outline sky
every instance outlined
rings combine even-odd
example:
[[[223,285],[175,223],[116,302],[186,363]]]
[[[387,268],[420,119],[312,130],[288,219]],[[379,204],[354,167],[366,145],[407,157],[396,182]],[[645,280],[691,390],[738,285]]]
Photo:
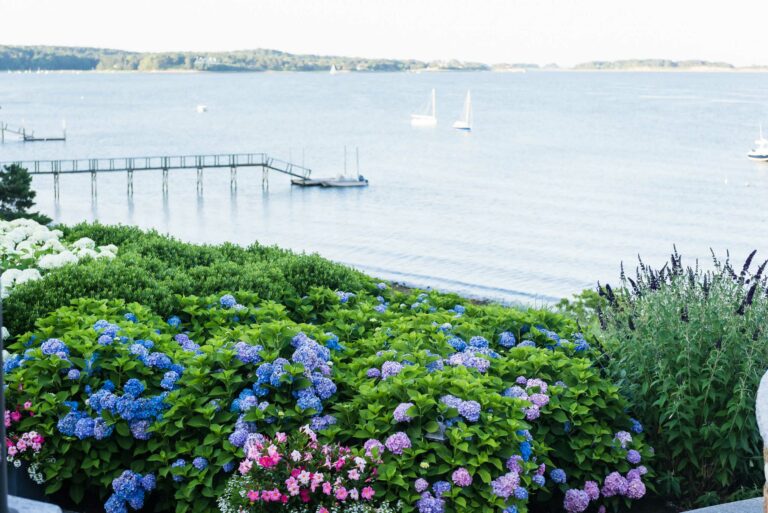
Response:
[[[768,0],[443,0],[0,0],[0,44],[25,45],[94,46],[140,51],[223,51],[241,49],[268,48],[297,53],[431,60],[453,58],[470,61],[573,65],[579,62],[638,58],[697,59],[729,62],[738,65],[768,64]]]

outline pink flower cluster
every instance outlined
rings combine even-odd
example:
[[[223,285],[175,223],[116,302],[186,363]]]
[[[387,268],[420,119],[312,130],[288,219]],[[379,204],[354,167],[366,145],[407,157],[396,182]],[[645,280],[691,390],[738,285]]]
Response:
[[[239,505],[243,511],[257,510],[267,503],[280,503],[284,505],[314,504],[321,508],[351,501],[371,501],[376,493],[371,485],[377,472],[376,463],[371,457],[369,450],[366,456],[356,456],[350,448],[337,445],[319,444],[316,434],[307,426],[303,426],[295,436],[290,437],[284,433],[277,433],[272,440],[262,436],[252,437],[246,445],[246,458],[240,463],[239,472],[248,479],[244,480],[245,491],[240,496],[248,501]]]
[[[7,453],[9,457],[15,457],[20,453],[24,453],[28,450],[30,450],[34,453],[38,453],[41,449],[44,442],[44,438],[40,434],[35,431],[30,431],[25,433],[24,433],[19,437],[10,437],[6,438]]]

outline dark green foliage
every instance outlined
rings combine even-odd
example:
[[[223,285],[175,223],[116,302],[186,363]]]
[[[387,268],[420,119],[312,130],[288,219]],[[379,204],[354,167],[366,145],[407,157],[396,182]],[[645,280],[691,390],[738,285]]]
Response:
[[[65,237],[73,241],[85,236],[95,240],[98,245],[115,244],[119,249],[117,258],[108,262],[104,260],[85,260],[76,265],[51,270],[44,279],[19,285],[4,303],[6,311],[6,326],[14,333],[22,333],[32,328],[35,320],[77,298],[121,299],[130,302],[138,302],[163,316],[172,314],[176,307],[175,295],[204,295],[213,291],[225,290],[254,292],[267,299],[286,300],[305,295],[313,285],[345,290],[362,290],[373,286],[372,279],[348,267],[333,263],[317,255],[298,254],[282,249],[254,244],[246,248],[230,244],[216,246],[187,244],[153,232],[146,232],[134,227],[117,227],[94,224],[82,224],[70,228],[64,227]]]
[[[599,314],[604,330],[604,345],[610,359],[607,370],[629,398],[635,412],[644,423],[651,442],[663,457],[657,459],[658,489],[663,495],[678,498],[684,506],[717,502],[744,487],[750,490],[763,480],[761,450],[762,443],[756,425],[754,407],[759,380],[768,366],[768,303],[763,263],[753,273],[752,254],[744,265],[734,268],[729,261],[714,260],[714,271],[703,271],[697,267],[683,267],[680,256],[676,252],[661,270],[652,269],[641,262],[635,278],[622,276],[621,287],[602,286],[599,291],[608,304]]]
[[[9,220],[20,218],[31,218],[43,224],[50,222],[50,219],[41,214],[28,212],[29,209],[34,206],[34,200],[36,193],[31,187],[32,177],[26,169],[16,164],[11,164],[4,167],[0,173],[0,219]]]

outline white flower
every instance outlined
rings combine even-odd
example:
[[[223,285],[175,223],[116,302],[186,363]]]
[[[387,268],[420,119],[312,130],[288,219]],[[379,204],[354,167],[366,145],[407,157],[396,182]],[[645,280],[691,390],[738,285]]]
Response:
[[[73,247],[79,249],[93,249],[96,247],[95,243],[91,238],[83,237],[72,244]]]

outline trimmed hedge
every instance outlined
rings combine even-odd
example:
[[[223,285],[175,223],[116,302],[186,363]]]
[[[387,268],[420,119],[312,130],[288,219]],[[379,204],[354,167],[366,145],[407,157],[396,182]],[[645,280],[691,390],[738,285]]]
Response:
[[[145,231],[135,227],[81,224],[71,227],[61,227],[67,240],[73,241],[87,236],[99,245],[113,244],[119,247],[118,257],[112,261],[85,260],[77,265],[66,266],[52,271],[43,280],[19,286],[4,303],[6,327],[15,335],[32,330],[35,320],[78,298],[118,299],[141,304],[163,316],[171,315],[177,308],[175,295],[206,295],[212,291],[227,290],[245,290],[256,293],[262,298],[280,301],[304,296],[314,285],[344,290],[372,290],[375,284],[371,278],[346,266],[332,262],[315,254],[299,254],[273,246],[266,246],[255,243],[245,248],[233,244],[201,245],[185,243],[153,231]]]

